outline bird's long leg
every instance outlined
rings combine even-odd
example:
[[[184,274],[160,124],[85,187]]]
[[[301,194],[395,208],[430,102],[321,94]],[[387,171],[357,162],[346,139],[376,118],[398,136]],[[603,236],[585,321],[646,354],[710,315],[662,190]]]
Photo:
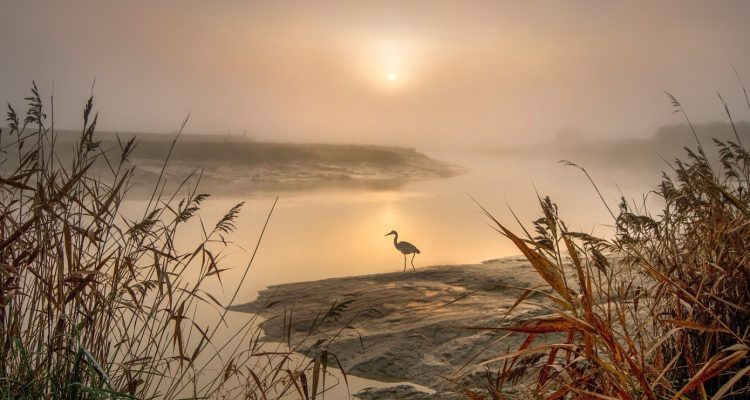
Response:
[[[407,264],[407,261],[406,254],[402,254],[404,255],[404,268],[403,272],[405,272]]]
[[[416,272],[416,270],[414,266],[414,263],[413,262],[416,255],[416,253],[412,253],[413,255],[411,260],[411,264],[413,268],[414,272]]]

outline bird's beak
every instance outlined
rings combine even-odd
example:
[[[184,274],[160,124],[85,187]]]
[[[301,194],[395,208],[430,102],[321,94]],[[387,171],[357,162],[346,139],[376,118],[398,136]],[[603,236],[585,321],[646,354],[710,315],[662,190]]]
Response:
[[[389,233],[387,234],[383,235],[386,236],[387,236],[391,234]]]

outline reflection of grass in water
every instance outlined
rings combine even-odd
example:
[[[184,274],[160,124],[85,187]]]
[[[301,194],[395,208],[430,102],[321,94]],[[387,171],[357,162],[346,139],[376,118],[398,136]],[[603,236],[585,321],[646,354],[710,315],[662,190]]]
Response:
[[[745,148],[727,109],[734,136],[730,141],[715,140],[719,162],[710,161],[696,132],[692,131],[698,147],[697,151],[688,150],[685,158],[675,161],[671,176],[665,175],[653,193],[663,206],[658,215],[651,214],[642,204],[629,203],[623,198],[617,213],[611,210],[616,232],[613,239],[605,240],[583,233],[569,231],[558,215],[557,206],[548,198],[539,198],[543,214],[534,224],[536,231],[519,237],[491,216],[501,234],[511,239],[553,291],[547,295],[555,304],[549,315],[520,323],[516,322],[492,329],[526,336],[521,346],[487,361],[486,386],[492,398],[505,399],[504,388],[522,381],[529,385],[528,397],[579,398],[662,399],[746,398],[750,393],[750,340],[748,328],[750,317],[750,248],[750,153]],[[551,333],[563,335],[552,343],[539,344],[539,339]],[[693,128],[678,101],[671,97],[676,111],[685,115],[688,125]],[[529,289],[518,300],[517,305],[525,301],[534,290]]]
[[[297,366],[289,356],[290,351],[266,352],[260,339],[255,316],[232,333],[221,332],[226,341],[217,339],[228,310],[246,278],[252,257],[226,305],[204,289],[210,280],[222,280],[222,256],[227,244],[225,237],[233,231],[242,203],[233,207],[213,225],[202,224],[204,234],[199,244],[188,252],[176,249],[173,240],[185,223],[195,217],[208,196],[186,188],[187,178],[178,186],[188,194],[179,201],[164,190],[164,162],[143,216],[127,221],[119,209],[132,183],[133,171],[127,163],[137,145],[134,140],[118,141],[114,150],[106,150],[94,136],[97,118],[91,98],[85,106],[83,130],[71,158],[59,158],[54,121],[49,124],[35,84],[24,120],[9,106],[9,132],[0,132],[5,174],[0,183],[0,386],[2,398],[198,397],[243,395],[259,398],[290,392],[296,397],[323,391],[327,365],[320,357]],[[176,140],[162,147],[167,161],[172,156]],[[201,313],[210,308],[217,311],[210,319]]]

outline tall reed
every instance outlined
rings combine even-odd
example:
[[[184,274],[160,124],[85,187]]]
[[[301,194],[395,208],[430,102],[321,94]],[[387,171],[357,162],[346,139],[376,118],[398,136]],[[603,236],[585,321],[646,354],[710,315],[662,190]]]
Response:
[[[750,397],[750,246],[750,155],[724,101],[720,98],[733,129],[736,140],[714,142],[718,155],[710,159],[680,103],[670,95],[675,111],[684,115],[688,128],[696,140],[696,150],[687,149],[685,158],[676,160],[653,192],[662,206],[658,213],[652,213],[643,205],[621,201],[617,211],[610,210],[616,230],[611,238],[598,238],[585,233],[570,231],[558,214],[557,206],[547,197],[539,199],[543,215],[534,222],[535,232],[519,236],[488,214],[499,232],[513,242],[552,290],[547,296],[552,304],[550,314],[530,321],[509,323],[496,329],[526,335],[523,344],[509,353],[489,358],[484,364],[487,369],[486,389],[489,397],[495,399],[507,398],[507,386],[524,382],[526,396],[550,399],[575,398],[610,399],[739,399]],[[562,339],[544,343],[536,339],[553,333]],[[584,168],[568,163],[581,169],[597,188]],[[513,307],[527,299],[528,291]],[[469,396],[483,397],[472,391]]]
[[[7,116],[8,129],[0,132],[0,365],[0,398],[207,398],[266,398],[274,394],[294,393],[307,368],[314,362],[294,363],[288,351],[269,352],[261,343],[255,315],[221,340],[217,334],[249,270],[252,260],[248,263],[229,303],[222,303],[205,288],[210,280],[220,280],[224,269],[220,256],[228,244],[224,237],[233,231],[242,203],[236,205],[214,224],[204,227],[200,243],[186,251],[175,244],[175,237],[199,212],[209,195],[199,193],[186,179],[175,193],[164,193],[165,180],[160,176],[141,217],[128,218],[122,209],[134,169],[128,158],[137,144],[133,139],[104,150],[94,135],[98,116],[93,110],[93,95],[83,109],[83,127],[71,163],[59,153],[70,149],[60,148],[52,117],[48,126],[47,110],[35,83],[24,116],[9,105]],[[210,327],[203,317],[205,310],[214,310],[216,323]],[[163,162],[165,169],[176,139]]]

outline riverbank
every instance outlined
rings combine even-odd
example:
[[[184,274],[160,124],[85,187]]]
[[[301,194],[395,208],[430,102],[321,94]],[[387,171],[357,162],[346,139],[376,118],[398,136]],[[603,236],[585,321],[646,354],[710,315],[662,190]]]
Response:
[[[120,148],[135,137],[136,143],[127,159],[134,172],[130,181],[132,194],[150,194],[159,177],[168,183],[167,194],[190,175],[201,175],[201,191],[215,195],[233,196],[264,192],[282,192],[337,188],[354,188],[384,190],[395,190],[410,182],[450,177],[467,172],[465,168],[432,158],[412,148],[371,145],[257,142],[242,136],[200,135],[183,134],[175,144],[175,134],[97,132],[100,149],[119,155]],[[77,145],[80,132],[57,131],[58,148],[71,150],[62,153],[60,162],[71,162]],[[104,160],[94,164],[95,169],[109,173],[109,166]],[[164,169],[164,160],[169,155],[168,167]]]
[[[385,382],[412,382],[435,389],[441,398],[449,397],[462,387],[475,389],[480,387],[484,369],[477,363],[520,345],[525,335],[511,335],[500,340],[507,333],[477,328],[498,326],[507,321],[523,319],[545,314],[543,295],[537,293],[536,305],[522,304],[506,316],[507,311],[524,290],[542,284],[532,267],[521,257],[511,257],[478,264],[425,267],[414,272],[377,274],[271,286],[261,292],[255,301],[234,307],[234,311],[257,312],[265,318],[262,327],[268,340],[301,344],[297,351],[314,357],[323,347],[336,356],[348,374]],[[435,395],[395,386],[390,388],[359,392],[359,398],[429,398]]]

